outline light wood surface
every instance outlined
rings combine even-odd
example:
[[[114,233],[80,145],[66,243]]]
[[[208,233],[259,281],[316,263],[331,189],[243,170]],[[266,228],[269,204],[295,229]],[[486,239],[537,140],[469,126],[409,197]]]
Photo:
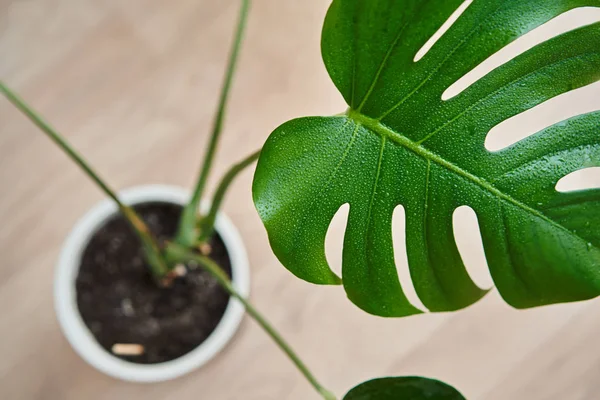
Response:
[[[19,92],[77,147],[117,189],[148,183],[163,183],[189,187],[195,176],[210,125],[239,2],[232,0],[0,0],[0,78]],[[441,378],[459,387],[470,399],[600,400],[600,300],[521,311],[509,308],[494,290],[479,303],[462,312],[387,320],[369,316],[348,303],[341,288],[316,287],[296,279],[280,265],[269,250],[266,235],[250,200],[251,170],[240,176],[228,197],[224,208],[240,229],[248,247],[252,270],[252,300],[284,335],[326,385],[340,395],[359,381],[382,375],[417,374]],[[176,381],[146,386],[115,381],[90,368],[72,350],[58,328],[52,305],[53,267],[62,242],[76,220],[103,196],[92,183],[4,99],[0,103],[0,399],[46,399],[69,400],[130,399],[305,400],[318,398],[286,358],[249,318],[231,345],[208,366]],[[222,174],[227,165],[259,147],[273,128],[290,118],[305,115],[330,115],[344,110],[342,99],[330,82],[319,55],[320,28],[329,0],[256,0],[254,5],[215,171]],[[499,141],[522,136],[580,111],[600,110],[600,86],[596,84],[554,100],[519,119],[512,120],[494,131]],[[459,218],[457,231],[464,256],[478,282],[490,283],[471,218]],[[528,36],[496,58],[495,62],[567,27],[600,19],[600,12],[577,11]],[[340,248],[344,220],[336,217],[328,246]],[[578,184],[600,184],[598,171],[578,176]],[[330,251],[331,262],[339,267],[340,252]]]

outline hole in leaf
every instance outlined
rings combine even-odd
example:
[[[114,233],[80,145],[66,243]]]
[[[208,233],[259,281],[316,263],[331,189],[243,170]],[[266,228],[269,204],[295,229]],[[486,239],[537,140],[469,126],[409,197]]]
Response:
[[[456,209],[453,214],[453,227],[454,237],[460,254],[467,271],[472,280],[481,288],[491,288],[494,284],[489,271],[485,255],[477,217],[473,209],[467,206],[461,206]]]
[[[574,9],[560,15],[520,37],[509,44],[488,58],[476,67],[447,88],[442,95],[442,100],[447,100],[459,94],[494,69],[506,63],[524,52],[545,41],[568,31],[596,22],[600,21],[600,8],[594,7],[583,7]]]
[[[423,311],[427,311],[427,309],[418,297],[411,278],[406,247],[406,224],[405,211],[403,205],[398,205],[394,210],[392,218],[392,232],[395,263],[401,285],[404,292],[407,298],[413,306]]]
[[[349,204],[344,204],[337,210],[330,223],[326,234],[325,243],[325,248],[326,258],[330,267],[337,275],[341,277],[342,265],[342,254],[344,238],[344,234],[347,223],[350,208]]]
[[[456,21],[464,12],[473,1],[474,0],[465,0],[436,32],[423,46],[416,54],[414,58],[414,62],[418,61],[426,55],[427,53],[434,45],[450,28]]]
[[[490,151],[499,151],[523,139],[552,125],[572,117],[585,113],[600,110],[600,81],[596,83],[562,94],[504,121],[492,128],[486,137],[485,142],[486,149]]]
[[[556,190],[560,192],[565,192],[589,189],[600,189],[600,167],[590,167],[575,171],[565,176],[558,181],[556,185]]]

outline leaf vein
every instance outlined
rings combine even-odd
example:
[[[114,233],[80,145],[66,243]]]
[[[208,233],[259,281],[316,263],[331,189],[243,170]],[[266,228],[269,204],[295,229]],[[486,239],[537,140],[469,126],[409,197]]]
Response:
[[[538,73],[542,70],[550,67],[554,67],[580,57],[584,57],[593,54],[597,54],[597,52],[586,52],[588,53],[583,53],[545,65],[515,79],[511,81],[485,96],[475,102],[451,119],[434,130],[418,141],[416,143],[420,145],[424,143],[436,134],[465,115],[467,113],[477,106],[494,96],[510,87],[514,86],[533,75]]]
[[[368,210],[366,222],[366,226],[370,233],[372,229],[369,229],[374,201],[376,194],[378,184],[380,177],[382,162],[387,138],[382,136],[381,139],[381,146],[378,161],[374,182],[370,200]],[[368,248],[368,239],[365,243],[367,247],[364,252],[367,253],[369,249]],[[372,264],[367,263],[368,268]],[[370,274],[367,275],[371,276]]]
[[[342,156],[334,169],[329,176],[326,182],[319,191],[314,197],[309,205],[306,209],[307,211],[312,209],[323,194],[331,185],[336,176],[351,150],[356,140],[357,133],[360,126],[356,123],[351,137],[346,147]],[[310,214],[309,212],[305,212],[302,218],[296,231],[296,239],[304,230],[304,225]],[[293,242],[292,248],[296,248],[297,244],[301,241],[295,239]],[[342,126],[343,130],[348,123],[347,122]]]
[[[382,163],[384,152],[386,142],[387,138],[382,136],[380,152],[375,177],[373,188],[370,201],[368,214],[367,219],[367,225],[370,221],[371,213],[374,201],[379,180],[380,176]]]
[[[405,29],[411,21],[415,13],[414,9],[407,21],[400,29],[391,45],[389,47],[383,59],[382,60],[374,78],[365,96],[356,110],[360,111],[370,96],[375,87],[384,68],[387,62],[393,51],[396,47]]]
[[[483,24],[486,21],[492,20],[492,19],[500,10],[504,4],[503,3],[489,16],[484,19],[481,17],[476,25],[446,56],[434,69],[426,78],[409,93],[397,103],[384,113],[376,119],[380,121],[382,120],[408,100],[436,74],[441,68],[471,37]]]
[[[519,281],[521,281],[526,290],[531,293],[535,293],[524,278],[518,265],[514,259],[514,251],[511,245],[509,227],[503,203],[498,204],[502,216],[503,234],[509,264],[514,272],[514,274]]]
[[[371,118],[361,114],[353,110],[349,110],[347,115],[351,119],[358,125],[363,125],[368,129],[380,135],[384,135],[397,144],[406,148],[424,159],[432,161],[437,164],[473,183],[500,199],[521,209],[539,218],[548,223],[573,235],[582,241],[587,242],[578,235],[555,221],[551,219],[541,212],[505,193],[500,190],[487,181],[471,173],[452,163],[424,147],[389,128],[377,120]]]
[[[594,150],[600,147],[600,143],[594,145],[586,144],[560,149],[551,153],[545,154],[541,157],[530,159],[519,164],[506,171],[489,181],[493,184],[502,184],[503,180],[511,176],[519,173],[523,170],[533,167],[537,164],[556,156],[562,155],[567,156],[575,151],[586,149]]]

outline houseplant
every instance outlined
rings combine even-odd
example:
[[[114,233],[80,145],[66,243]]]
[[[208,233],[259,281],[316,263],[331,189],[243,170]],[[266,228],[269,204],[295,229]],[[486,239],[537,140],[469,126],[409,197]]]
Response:
[[[407,247],[412,277],[419,296],[429,311],[450,311],[469,306],[485,294],[470,281],[454,244],[450,216],[457,205],[468,204],[476,210],[480,221],[486,254],[495,283],[509,304],[521,308],[598,296],[600,194],[598,190],[558,194],[553,188],[559,178],[575,170],[600,164],[598,132],[599,113],[586,114],[549,128],[501,152],[488,153],[482,143],[492,126],[549,98],[600,79],[600,36],[598,23],[549,40],[500,67],[451,100],[440,101],[443,91],[453,82],[504,45],[568,9],[586,5],[600,5],[599,1],[475,1],[420,61],[412,61],[416,53],[462,1],[368,1],[334,0],[326,19],[323,34],[323,54],[329,73],[351,108],[342,116],[294,120],[281,126],[270,137],[261,154],[253,187],[254,200],[268,231],[273,250],[284,265],[296,275],[313,283],[338,284],[342,281],[330,271],[325,260],[323,242],[329,220],[342,203],[351,203],[344,249],[343,282],[349,298],[365,311],[382,316],[403,316],[421,312],[405,299],[393,265],[390,221],[393,208],[402,203],[407,209]],[[192,259],[211,271],[234,296],[239,296],[211,259],[190,251],[196,235],[184,235],[159,247],[134,212],[124,205],[120,209],[142,237],[148,262],[167,285],[177,265]],[[368,382],[348,392],[347,399],[462,398],[456,391],[438,382],[419,378],[388,378]],[[240,296],[249,312],[286,351],[324,398],[334,398],[316,380],[260,315]],[[28,108],[4,87],[3,91],[26,112]],[[204,221],[199,234],[208,229]]]
[[[172,379],[204,364],[223,348],[237,330],[244,313],[242,304],[231,299],[210,274],[193,263],[180,263],[168,260],[161,247],[175,236],[178,244],[211,257],[226,272],[239,295],[246,297],[250,291],[248,263],[243,243],[234,225],[219,210],[225,191],[239,170],[257,158],[257,152],[234,166],[224,176],[210,203],[204,200],[200,216],[201,199],[221,130],[224,109],[245,25],[248,6],[245,2],[237,32],[211,141],[193,193],[177,188],[160,185],[134,187],[117,193],[105,183],[85,160],[48,124],[2,84],[0,89],[81,167],[109,198],[91,209],[76,225],[65,241],[56,268],[54,291],[56,313],[61,327],[72,347],[89,363],[101,371],[118,378],[132,381],[149,382]]]

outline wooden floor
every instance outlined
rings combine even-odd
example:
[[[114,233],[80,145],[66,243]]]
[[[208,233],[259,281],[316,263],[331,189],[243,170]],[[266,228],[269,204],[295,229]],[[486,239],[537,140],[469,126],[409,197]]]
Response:
[[[146,183],[163,183],[188,187],[193,181],[210,125],[239,2],[232,0],[0,0],[0,78],[19,92],[56,126],[118,189]],[[340,396],[357,382],[380,375],[419,374],[450,381],[471,399],[576,400],[600,399],[600,300],[519,312],[504,304],[495,290],[475,306],[459,313],[386,320],[364,314],[348,302],[341,288],[316,287],[293,278],[271,254],[263,228],[253,208],[250,192],[252,172],[247,170],[235,184],[224,208],[240,229],[248,245],[252,271],[252,301],[278,327],[323,382]],[[309,386],[255,323],[247,318],[233,343],[208,366],[174,382],[145,386],[116,381],[93,370],[74,353],[60,332],[53,312],[52,291],[53,267],[62,242],[72,226],[103,195],[51,143],[4,99],[0,101],[0,398],[10,400],[47,399],[67,400],[130,399],[304,400],[317,398]],[[232,96],[226,128],[215,169],[220,174],[229,164],[261,146],[272,128],[292,117],[343,112],[345,106],[323,68],[319,50],[320,28],[329,0],[257,0],[253,7],[248,34]],[[552,101],[518,120],[512,120],[494,132],[499,141],[522,136],[580,111],[600,110],[600,85],[596,84]],[[463,253],[478,282],[490,283],[468,212],[456,227]],[[600,19],[600,12],[577,11],[518,42],[505,56],[568,27]],[[336,217],[329,245],[338,249],[344,221]],[[579,184],[599,184],[598,172],[579,177]],[[332,264],[340,265],[340,254],[331,251]]]

